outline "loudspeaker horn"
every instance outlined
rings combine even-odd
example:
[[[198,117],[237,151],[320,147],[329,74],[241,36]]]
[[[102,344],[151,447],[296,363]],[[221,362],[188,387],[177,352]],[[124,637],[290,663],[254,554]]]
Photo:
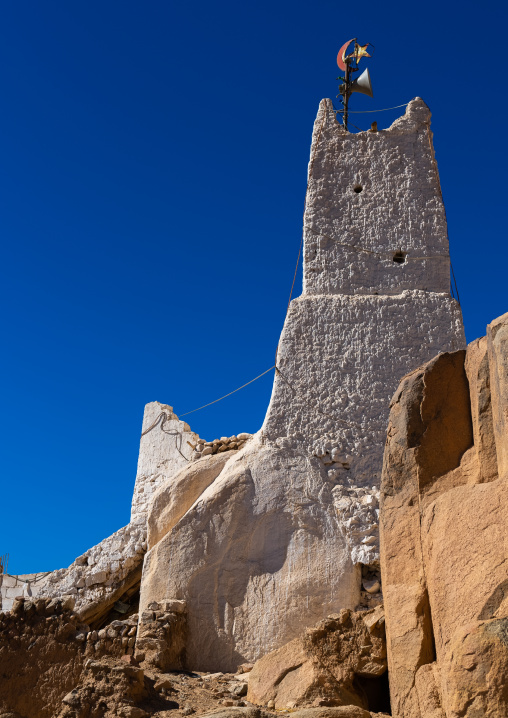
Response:
[[[350,93],[360,93],[368,96],[372,98],[373,94],[369,72],[368,68],[350,85]]]

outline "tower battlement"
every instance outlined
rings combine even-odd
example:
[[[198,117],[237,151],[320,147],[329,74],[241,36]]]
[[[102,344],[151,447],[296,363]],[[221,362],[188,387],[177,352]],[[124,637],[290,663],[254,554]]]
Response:
[[[450,262],[446,218],[430,127],[431,111],[419,97],[408,103],[406,112],[387,129],[374,132],[349,133],[337,122],[331,99],[321,101],[314,128],[309,169],[309,185],[304,223],[305,240],[304,265],[304,294],[398,294],[405,290],[418,290],[441,293],[449,293]]]

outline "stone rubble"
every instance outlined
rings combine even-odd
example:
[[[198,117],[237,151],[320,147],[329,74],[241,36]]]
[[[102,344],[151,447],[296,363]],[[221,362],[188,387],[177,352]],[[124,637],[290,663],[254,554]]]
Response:
[[[191,459],[196,460],[208,455],[214,455],[225,451],[238,450],[242,448],[248,440],[252,438],[252,435],[247,433],[240,433],[238,436],[222,437],[209,442],[198,438]]]
[[[185,655],[187,631],[186,610],[185,601],[173,601],[154,602],[150,603],[147,610],[143,611],[140,616],[135,658],[139,662],[150,666],[160,671],[181,670],[185,669]]]
[[[118,531],[77,558],[70,567],[54,571],[35,583],[16,585],[13,590],[9,585],[16,579],[4,576],[2,584],[2,609],[8,609],[12,606],[15,596],[24,595],[29,591],[28,597],[58,597],[64,595],[72,595],[75,599],[76,611],[88,622],[95,619],[112,605],[134,584],[140,582],[142,561],[147,548],[146,537],[146,526],[138,524],[129,524]]]

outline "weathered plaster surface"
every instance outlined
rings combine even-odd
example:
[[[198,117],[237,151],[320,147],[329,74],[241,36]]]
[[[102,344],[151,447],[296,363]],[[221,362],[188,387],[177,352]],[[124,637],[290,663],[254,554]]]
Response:
[[[441,351],[459,349],[464,345],[461,314],[457,303],[445,294],[406,290],[399,295],[303,295],[291,303],[279,345],[277,363],[279,370],[275,377],[272,398],[262,430],[263,439],[279,446],[303,447],[317,455],[322,444],[331,443],[330,448],[349,458],[348,477],[364,486],[379,484],[389,402],[401,376]]]
[[[262,429],[263,441],[277,446],[298,447],[322,459],[336,483],[336,507],[355,562],[370,563],[379,557],[377,501],[390,399],[402,376],[439,353],[466,347],[460,305],[449,295],[450,267],[446,220],[430,127],[430,110],[419,97],[409,104],[405,114],[384,131],[349,134],[337,123],[330,99],[321,101],[314,127],[304,225],[304,288],[302,296],[292,301],[281,337],[272,397]],[[398,251],[404,254],[403,264],[392,261]],[[358,489],[363,490],[361,507],[356,500]]]
[[[132,502],[131,515],[131,522],[138,522],[144,524],[149,501],[158,487],[190,462],[195,447],[199,438],[184,421],[180,421],[173,411],[172,407],[158,402],[151,402],[145,406],[140,444],[137,474]]]
[[[321,102],[314,128],[311,155],[313,159],[305,213],[304,294],[397,294],[406,289],[448,293],[450,281],[449,254],[446,219],[430,128],[431,113],[423,101],[417,98],[410,103],[404,116],[395,121],[390,128],[376,132],[347,133],[336,121],[330,99]],[[398,250],[407,254],[405,264],[393,263],[393,256]]]

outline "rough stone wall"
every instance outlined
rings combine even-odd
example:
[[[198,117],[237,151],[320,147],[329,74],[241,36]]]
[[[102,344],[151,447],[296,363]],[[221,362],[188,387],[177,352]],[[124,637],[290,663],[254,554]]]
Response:
[[[3,576],[1,590],[2,610],[10,610],[16,597],[21,596],[36,598],[45,597],[73,596],[77,613],[88,622],[93,620],[111,606],[129,589],[141,580],[141,566],[146,549],[146,525],[129,524],[76,558],[69,567],[53,571],[36,580],[42,574],[33,574],[26,576]]]
[[[83,626],[72,612],[72,600],[63,601],[38,599],[25,601],[21,599],[14,602],[11,612],[6,613],[0,612],[0,716],[19,716],[25,718],[52,718],[58,710],[63,696],[74,687],[79,678],[85,658],[85,644],[83,640]]]

